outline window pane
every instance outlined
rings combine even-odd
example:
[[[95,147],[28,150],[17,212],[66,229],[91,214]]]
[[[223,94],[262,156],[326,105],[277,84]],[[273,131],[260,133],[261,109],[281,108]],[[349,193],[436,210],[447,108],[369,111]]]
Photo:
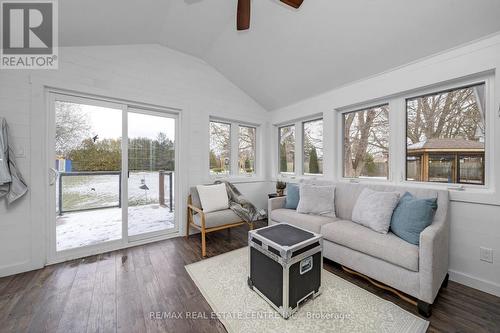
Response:
[[[239,172],[242,174],[251,174],[255,173],[255,167],[256,145],[256,128],[253,127],[239,126]]]
[[[294,162],[295,154],[295,128],[294,124],[289,126],[279,128],[279,144],[280,142],[279,159],[280,162],[279,167],[279,172],[294,172],[295,170]]]
[[[56,180],[56,186],[52,187],[55,192],[56,205],[55,214],[56,250],[60,251],[94,245],[122,239],[121,188],[120,184],[122,167],[122,126],[123,112],[118,108],[113,108],[88,104],[80,104],[64,101],[55,101],[55,147],[56,159],[52,165],[60,172]]]
[[[454,180],[456,166],[455,164],[455,160],[453,155],[442,156],[436,155],[430,155],[428,164],[429,168],[429,172],[428,179],[429,182],[440,182],[449,183],[456,182],[455,178]]]
[[[463,88],[410,99],[407,100],[407,180],[430,182],[484,184],[485,128],[484,116],[485,102],[485,85],[481,84],[471,87]],[[415,176],[415,169],[420,169],[419,177]]]
[[[311,174],[323,174],[323,120],[323,119],[306,122],[303,125],[303,149],[304,163],[303,167],[304,173]]]
[[[344,114],[344,177],[352,177],[373,178],[388,179],[389,139],[389,109],[388,105],[381,106],[359,111]]]
[[[407,159],[407,178],[408,180],[419,181],[421,180],[421,174],[422,170],[421,165],[421,156],[408,156]]]
[[[209,155],[210,174],[230,174],[230,149],[231,145],[230,141],[231,125],[225,123],[210,121],[210,151]]]
[[[459,183],[474,184],[484,184],[484,155],[471,155],[469,156],[463,155],[459,157]]]

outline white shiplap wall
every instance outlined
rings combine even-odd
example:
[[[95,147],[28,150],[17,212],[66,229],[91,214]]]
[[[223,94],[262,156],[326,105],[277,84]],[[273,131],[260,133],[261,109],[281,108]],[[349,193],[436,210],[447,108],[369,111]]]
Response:
[[[182,185],[180,196],[184,198],[190,185],[210,182],[208,175],[208,116],[217,116],[260,124],[264,139],[267,132],[267,112],[253,100],[218,72],[201,60],[167,48],[155,45],[134,45],[126,46],[61,48],[59,71],[0,71],[0,116],[5,117],[10,125],[12,138],[18,152],[25,151],[24,156],[18,158],[18,164],[30,187],[28,195],[8,209],[3,199],[0,203],[0,276],[41,267],[45,262],[47,232],[45,231],[47,170],[45,134],[47,109],[44,100],[43,86],[47,86],[107,97],[182,109],[181,114],[182,134],[180,151],[182,167],[180,180]],[[239,185],[242,192],[255,201],[263,209],[266,205],[266,196],[269,186],[266,172],[261,172],[258,182],[248,182]],[[180,209],[182,229],[184,226],[183,209]],[[267,147],[262,145],[263,156],[267,156]],[[265,171],[263,162],[259,169]]]

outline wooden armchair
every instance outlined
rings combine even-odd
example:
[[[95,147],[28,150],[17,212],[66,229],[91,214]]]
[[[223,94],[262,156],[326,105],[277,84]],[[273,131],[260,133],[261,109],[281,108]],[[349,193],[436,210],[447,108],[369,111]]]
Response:
[[[199,200],[196,188],[195,187],[191,189],[191,193],[188,198],[187,207],[187,219],[186,238],[190,237],[189,236],[190,227],[197,229],[201,232],[201,239],[202,257],[206,257],[206,233],[227,229],[247,224],[230,209],[226,209],[219,211],[204,213]],[[253,230],[253,223],[249,223],[250,230]],[[192,197],[197,197],[194,201]]]

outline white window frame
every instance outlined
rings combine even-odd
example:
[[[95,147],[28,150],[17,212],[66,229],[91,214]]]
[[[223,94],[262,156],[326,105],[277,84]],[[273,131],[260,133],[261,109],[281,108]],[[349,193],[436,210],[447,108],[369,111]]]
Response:
[[[175,227],[171,229],[155,231],[136,235],[129,235],[128,230],[129,225],[128,206],[128,180],[126,176],[128,172],[128,113],[138,113],[168,117],[176,120],[175,131],[175,171],[179,180],[174,182],[174,192],[176,196],[181,195],[182,181],[181,170],[183,165],[180,158],[181,124],[181,109],[167,107],[84,93],[68,91],[62,89],[43,87],[45,106],[48,110],[45,114],[46,131],[44,137],[47,147],[45,151],[45,174],[49,174],[49,168],[55,158],[53,148],[52,133],[55,133],[54,104],[58,101],[102,107],[107,107],[121,111],[122,132],[121,185],[121,217],[121,238],[114,240],[57,251],[56,244],[56,213],[55,209],[49,209],[44,212],[46,221],[47,239],[45,246],[47,263],[52,264],[100,253],[126,248],[178,236],[181,230],[182,208],[180,199],[174,202],[175,218]],[[46,200],[46,207],[56,207],[54,187],[46,185],[44,189]]]
[[[277,160],[277,169],[278,175],[285,176],[295,176],[297,173],[297,145],[298,139],[297,124],[295,123],[286,123],[288,124],[284,124],[277,126],[277,137],[278,139],[276,147],[277,147],[277,152],[276,156]],[[294,161],[294,171],[292,172],[282,172],[280,169],[280,151],[281,137],[280,132],[281,128],[290,127],[294,125],[295,133],[295,140],[294,144],[295,148]]]
[[[237,135],[236,140],[237,144],[236,157],[236,166],[237,168],[235,174],[236,174],[241,177],[252,177],[257,174],[258,169],[257,158],[257,154],[258,150],[257,145],[258,140],[257,136],[258,134],[258,130],[256,126],[254,125],[249,125],[241,123],[238,123],[237,128],[236,126]],[[254,165],[253,172],[251,173],[241,173],[240,170],[239,166],[240,140],[240,132],[239,134],[240,127],[250,128],[255,130],[255,140],[253,144],[255,149],[254,154]]]
[[[232,120],[209,116],[209,122],[217,122],[230,125],[230,172],[226,174],[215,175],[210,173],[210,166],[207,167],[208,177],[210,180],[227,179],[235,180],[242,179],[255,179],[261,177],[262,173],[261,156],[261,126],[257,124],[254,124],[242,121]],[[239,126],[254,128],[256,132],[255,151],[254,172],[250,174],[246,174],[240,173],[238,164],[239,156]],[[210,132],[208,129],[208,143],[207,152],[210,153]]]
[[[378,183],[382,182],[402,185],[410,187],[450,190],[450,200],[473,203],[496,204],[500,198],[500,176],[493,174],[500,158],[495,158],[494,152],[499,148],[495,144],[495,130],[500,130],[500,110],[495,109],[495,83],[500,82],[492,71],[474,74],[464,77],[398,93],[390,96],[375,98],[367,102],[334,109],[337,124],[335,128],[337,132],[335,145],[336,149],[335,178],[341,181],[349,182]],[[429,182],[406,181],[406,125],[407,119],[406,100],[420,96],[475,85],[485,83],[485,185],[463,184],[453,184]],[[343,113],[356,110],[362,110],[370,107],[389,103],[390,144],[389,151],[389,180],[382,180],[355,178],[343,178]]]
[[[324,144],[324,120],[322,116],[321,117],[313,119],[302,120],[301,123],[301,175],[306,177],[310,177],[323,176],[324,174],[324,151],[325,153]],[[322,145],[323,145],[322,150],[323,155],[322,172],[320,173],[306,173],[304,170],[304,166],[305,160],[304,162],[305,142],[304,138],[305,128],[305,124],[310,122],[314,122],[316,121],[322,121],[323,130]]]
[[[491,98],[493,94],[492,90],[493,82],[491,74],[486,76],[482,76],[467,80],[463,80],[446,84],[438,85],[429,88],[423,89],[407,94],[401,96],[404,108],[403,142],[402,146],[403,155],[401,163],[401,183],[408,185],[413,184],[421,186],[427,186],[438,187],[456,190],[487,190],[491,189],[494,181],[494,176],[492,172],[494,169],[494,159],[491,153],[494,149],[493,144],[493,128],[492,124],[494,114],[491,110]],[[459,183],[443,183],[406,180],[406,149],[407,111],[406,106],[407,100],[420,97],[421,96],[437,94],[443,92],[456,90],[482,84],[484,84],[485,88],[485,151],[484,184],[480,185]]]
[[[232,174],[233,172],[233,165],[232,161],[233,157],[233,150],[234,146],[233,139],[234,135],[233,131],[234,127],[231,123],[231,122],[215,119],[210,119],[209,122],[209,126],[208,130],[209,134],[209,141],[208,139],[209,145],[208,149],[209,155],[210,153],[210,139],[211,141],[210,134],[210,123],[214,122],[226,125],[229,125],[229,129],[230,131],[229,136],[230,144],[229,155],[230,159],[229,168],[229,173],[225,174],[219,174],[215,175],[210,173],[210,165],[209,163],[208,171],[211,177],[214,178],[226,178]],[[209,156],[209,161],[210,159],[210,155]]]
[[[395,165],[393,156],[394,152],[394,141],[395,135],[393,135],[394,124],[392,108],[395,102],[388,99],[382,99],[370,103],[357,105],[352,107],[344,108],[337,110],[337,137],[338,147],[337,151],[336,178],[344,181],[348,181],[354,183],[366,182],[383,183],[389,183],[394,181],[394,172]],[[379,107],[387,105],[389,110],[389,140],[388,173],[386,179],[382,179],[366,177],[344,177],[344,137],[345,133],[344,119],[344,115],[355,112],[365,111],[374,108]]]
[[[323,173],[319,174],[314,174],[304,173],[303,162],[304,142],[303,138],[304,130],[304,123],[320,120],[323,120],[323,127],[325,124],[324,114],[320,113],[308,117],[282,123],[274,124],[275,135],[274,136],[277,140],[274,145],[274,159],[276,162],[274,167],[277,178],[289,178],[294,179],[298,177],[303,178],[323,178],[325,175],[325,166],[323,162]],[[279,163],[280,153],[279,149],[280,141],[280,129],[289,126],[295,126],[295,141],[294,172],[281,172]],[[323,161],[325,161],[325,149],[324,130],[323,133]]]

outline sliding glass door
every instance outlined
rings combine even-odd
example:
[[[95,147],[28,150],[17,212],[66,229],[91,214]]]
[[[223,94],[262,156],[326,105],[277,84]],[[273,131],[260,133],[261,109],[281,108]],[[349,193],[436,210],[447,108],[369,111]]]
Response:
[[[157,233],[175,228],[174,203],[175,155],[175,119],[142,110],[133,109],[128,111],[128,236],[138,236],[151,233]]]
[[[152,237],[157,237],[177,230],[175,214],[175,180],[177,119],[175,114],[157,110],[153,111],[107,101],[59,94],[50,94],[49,136],[52,148],[49,152],[49,199],[53,208],[50,222],[52,257],[56,258],[61,254],[80,256],[81,253],[96,253],[100,250],[123,247],[130,242]]]

